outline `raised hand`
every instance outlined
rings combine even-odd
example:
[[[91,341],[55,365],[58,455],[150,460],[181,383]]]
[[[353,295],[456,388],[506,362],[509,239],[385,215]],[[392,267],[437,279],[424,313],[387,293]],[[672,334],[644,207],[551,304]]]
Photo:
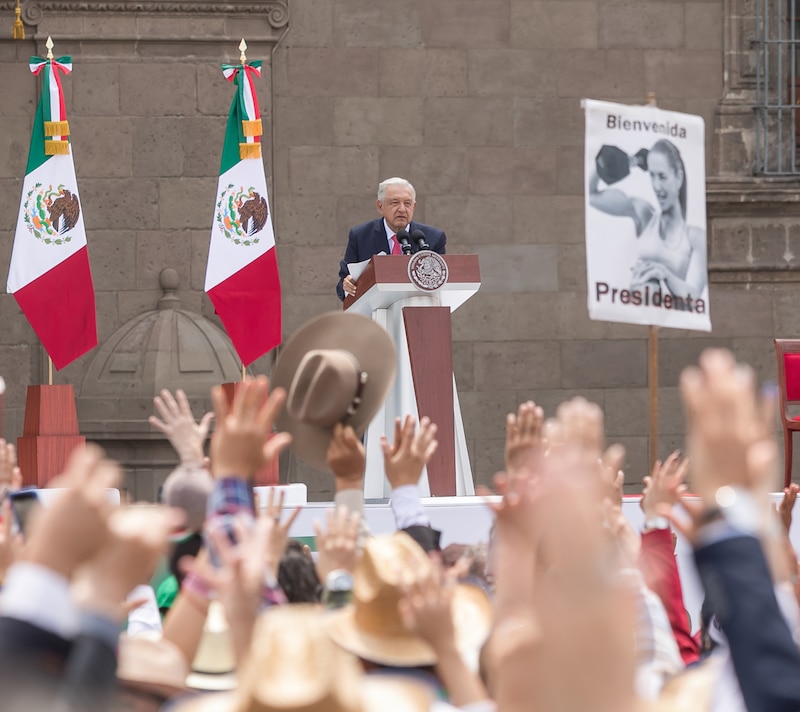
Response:
[[[710,349],[701,354],[699,366],[686,368],[681,377],[681,391],[687,415],[689,452],[693,462],[693,487],[707,503],[713,504],[716,491],[723,486],[743,487],[764,497],[773,483],[776,472],[777,450],[773,434],[774,402],[761,400],[756,392],[754,375],[750,369],[737,365],[730,351]]]
[[[315,520],[314,525],[318,555],[316,564],[317,572],[320,581],[324,582],[329,574],[335,570],[345,570],[353,574],[358,556],[357,540],[359,535],[360,515],[356,513],[350,514],[344,506],[334,510],[328,510],[326,514],[326,528],[323,532],[321,525]]]
[[[88,445],[75,449],[69,459],[64,473],[50,482],[51,487],[64,489],[46,511],[41,507],[31,513],[26,545],[23,558],[51,569],[67,578],[71,577],[76,568],[97,554],[109,538],[108,521],[113,507],[106,496],[106,489],[117,486],[122,474],[117,463],[104,459],[104,452],[98,446]]]
[[[211,394],[217,421],[217,427],[211,442],[211,470],[215,478],[224,477],[250,478],[256,472],[272,462],[291,441],[291,434],[283,432],[272,434],[273,424],[286,399],[286,391],[277,387],[268,397],[268,381],[263,375],[253,379],[246,380],[238,387],[233,402],[230,406],[221,387],[214,387]]]
[[[336,482],[336,490],[353,489],[362,490],[366,465],[366,458],[364,446],[352,427],[338,423],[334,426],[333,435],[326,456],[326,460],[334,475]]]
[[[73,588],[77,601],[85,608],[97,611],[121,621],[136,602],[127,602],[126,598],[135,587],[148,582],[152,577],[158,563],[167,551],[170,533],[182,518],[182,514],[166,507],[139,507],[115,508],[108,518],[108,538],[99,553],[78,569]]]
[[[203,415],[199,422],[195,421],[188,399],[183,390],[178,389],[174,397],[167,389],[163,389],[160,394],[154,398],[154,404],[162,419],[153,415],[149,417],[149,421],[152,426],[164,433],[178,454],[182,464],[189,465],[202,465],[204,460],[204,443],[209,431],[210,423],[214,416],[214,412],[208,412]]]
[[[266,506],[260,514],[258,522],[258,535],[264,539],[263,553],[266,569],[274,581],[277,579],[279,565],[289,539],[289,532],[301,509],[298,505],[285,521],[281,521],[285,495],[281,489],[276,499],[274,488],[270,488]]]
[[[395,427],[394,442],[390,445],[385,435],[381,436],[381,445],[383,452],[386,477],[392,489],[407,485],[416,485],[426,464],[437,448],[438,442],[435,438],[437,426],[426,416],[421,419],[418,432],[416,428],[416,420],[408,414],[402,424],[400,418],[395,419]]]
[[[0,438],[0,491],[15,491],[21,488],[22,484],[22,474],[17,464],[17,458],[16,449],[14,445]]]
[[[684,482],[689,469],[689,459],[682,456],[680,452],[674,451],[664,462],[656,461],[650,475],[644,478],[644,488],[640,505],[647,519],[659,516],[664,506],[671,507],[679,503],[683,494],[687,489]]]
[[[528,401],[519,405],[516,414],[510,412],[506,418],[505,463],[506,471],[511,477],[515,471],[524,467],[533,467],[537,458],[541,453],[543,445],[542,441],[544,417],[543,409],[532,401]]]

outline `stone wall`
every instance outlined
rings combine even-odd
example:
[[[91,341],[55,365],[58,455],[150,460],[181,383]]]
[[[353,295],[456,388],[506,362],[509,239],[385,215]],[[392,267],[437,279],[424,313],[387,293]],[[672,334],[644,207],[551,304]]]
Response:
[[[210,316],[210,306],[202,291],[210,211],[230,88],[220,77],[218,62],[233,59],[240,34],[247,35],[251,58],[263,58],[267,67],[258,94],[275,143],[266,153],[284,294],[285,334],[319,312],[339,308],[333,289],[349,226],[374,216],[374,188],[391,174],[409,178],[418,189],[417,218],[448,231],[448,251],[480,255],[484,286],[453,318],[456,375],[476,480],[486,483],[502,462],[504,415],[529,397],[551,410],[563,399],[579,392],[606,407],[608,434],[628,447],[631,489],[642,480],[647,464],[647,328],[587,320],[583,208],[583,97],[640,103],[651,90],[661,107],[701,114],[707,125],[712,334],[660,331],[660,454],[683,445],[683,424],[677,389],[679,371],[709,345],[726,345],[754,364],[761,378],[775,378],[771,338],[800,333],[794,306],[793,266],[800,222],[792,217],[794,182],[767,185],[751,179],[752,85],[747,40],[753,12],[750,0],[395,0],[289,0],[288,28],[247,6],[171,6],[173,11],[120,12],[121,2],[102,14],[58,10],[73,21],[68,40],[59,41],[51,11],[44,12],[34,41],[0,40],[0,264],[7,264],[36,91],[25,62],[52,31],[59,53],[72,52],[75,63],[67,97],[98,296],[101,340],[131,316],[156,305],[158,272],[166,266],[179,269],[182,304]],[[12,381],[5,432],[18,433],[24,386],[42,378],[43,355],[10,296],[0,296],[0,361]],[[329,498],[332,482],[285,457],[282,476],[308,482],[313,497]],[[58,377],[79,384],[86,357]],[[0,37],[9,37],[12,12],[0,17]],[[269,371],[267,357],[254,370]]]

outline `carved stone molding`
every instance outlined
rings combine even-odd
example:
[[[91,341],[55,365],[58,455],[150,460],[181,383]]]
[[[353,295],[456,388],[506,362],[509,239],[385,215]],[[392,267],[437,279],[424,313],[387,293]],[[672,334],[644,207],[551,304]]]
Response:
[[[173,2],[156,0],[22,0],[22,19],[28,25],[37,26],[45,15],[91,16],[110,13],[120,15],[140,14],[145,15],[207,15],[211,16],[230,15],[258,15],[266,17],[270,26],[277,30],[285,28],[289,20],[288,0],[239,0],[235,2],[213,2],[209,0],[200,0],[196,2]],[[7,1],[0,3],[0,9],[12,12],[16,3]]]

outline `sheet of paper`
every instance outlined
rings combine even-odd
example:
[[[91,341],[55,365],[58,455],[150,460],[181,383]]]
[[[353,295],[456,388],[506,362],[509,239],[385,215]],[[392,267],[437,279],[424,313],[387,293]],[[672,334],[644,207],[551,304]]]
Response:
[[[369,259],[356,263],[348,263],[348,268],[350,276],[356,281],[358,280],[369,262]],[[377,255],[385,255],[387,254],[384,250]]]

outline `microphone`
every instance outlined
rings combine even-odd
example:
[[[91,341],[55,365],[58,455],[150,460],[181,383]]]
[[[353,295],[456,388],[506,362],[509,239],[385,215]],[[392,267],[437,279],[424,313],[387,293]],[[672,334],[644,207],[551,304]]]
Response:
[[[426,237],[423,231],[419,229],[413,231],[411,236],[413,240],[417,243],[419,250],[430,250],[430,247],[426,241]]]
[[[408,231],[405,229],[400,229],[396,234],[396,238],[400,245],[402,250],[402,254],[406,255],[412,253],[412,247],[410,243],[410,237]]]

